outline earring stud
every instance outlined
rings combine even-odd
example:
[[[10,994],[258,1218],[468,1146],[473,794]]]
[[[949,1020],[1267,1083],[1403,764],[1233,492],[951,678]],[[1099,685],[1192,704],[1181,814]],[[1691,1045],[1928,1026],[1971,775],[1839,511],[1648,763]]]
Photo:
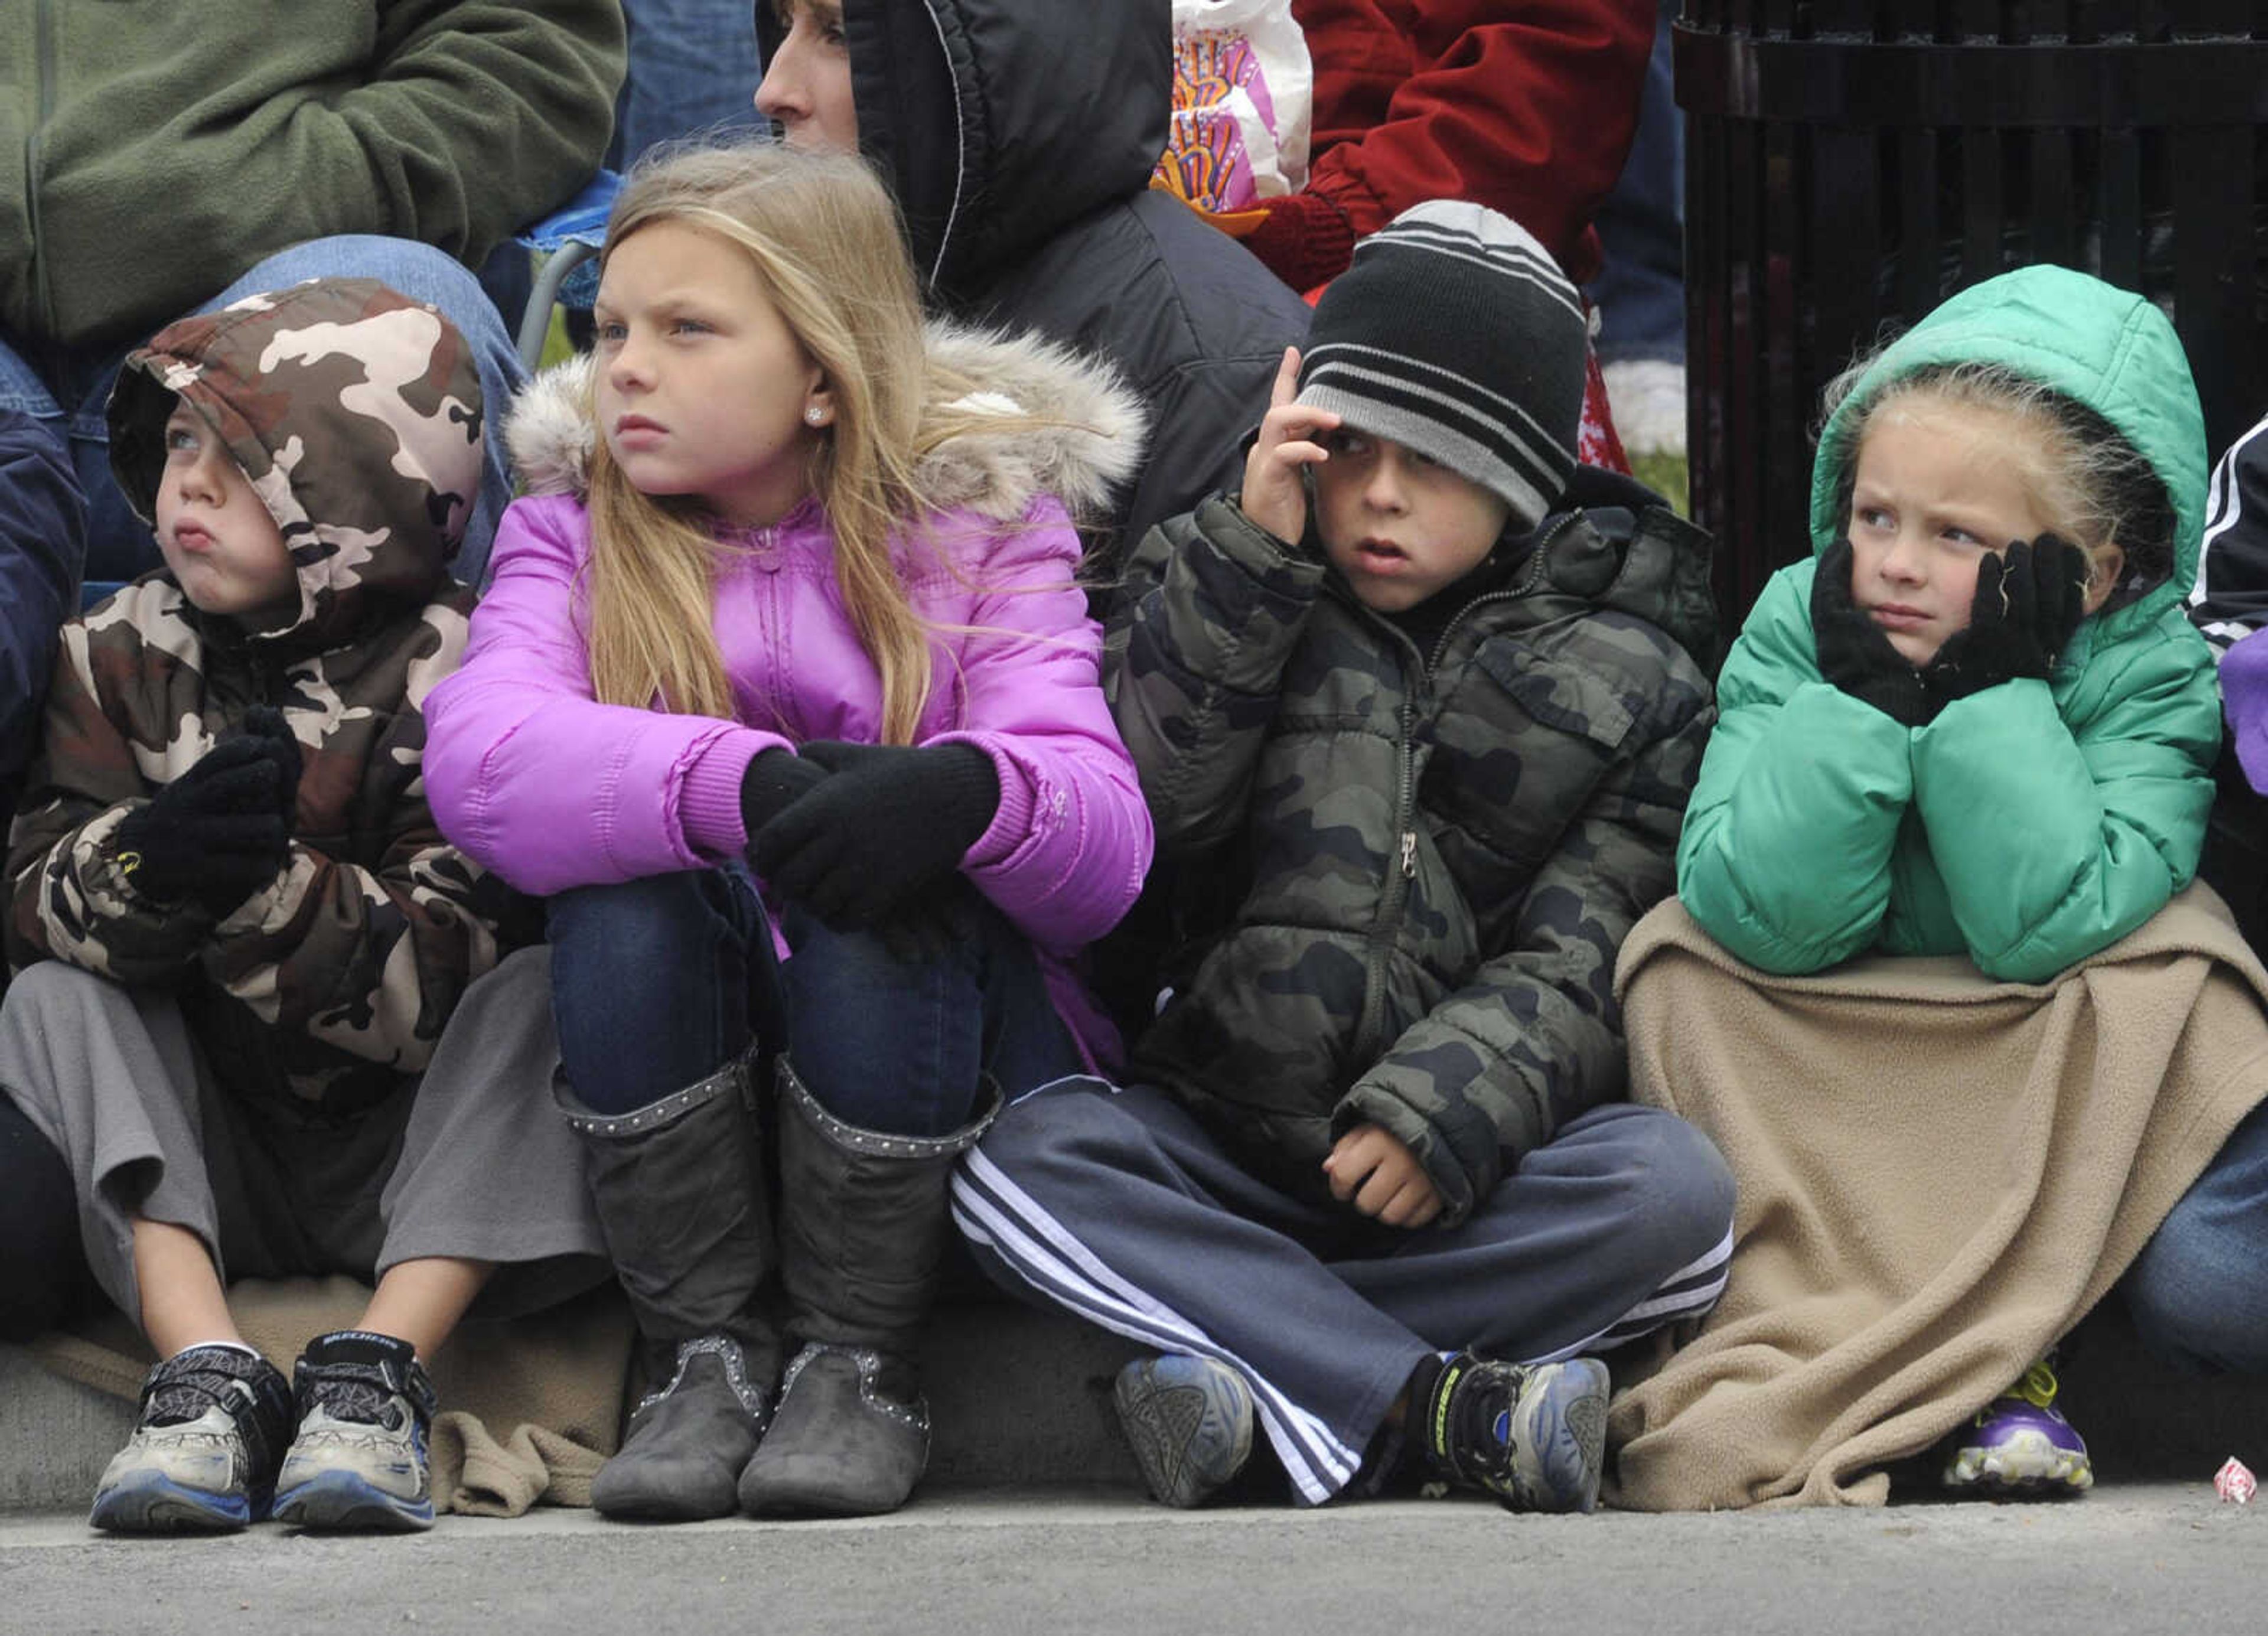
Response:
[[[814,404],[806,407],[804,415],[806,423],[814,426],[818,426],[823,422],[824,411],[820,406]]]

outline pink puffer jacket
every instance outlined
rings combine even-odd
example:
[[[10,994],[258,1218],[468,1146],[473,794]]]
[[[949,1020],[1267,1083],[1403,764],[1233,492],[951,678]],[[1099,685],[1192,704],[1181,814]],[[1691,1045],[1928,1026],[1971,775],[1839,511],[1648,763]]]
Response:
[[[716,589],[715,629],[737,702],[737,721],[604,704],[593,699],[579,619],[589,520],[571,491],[525,498],[510,508],[496,539],[492,584],[475,614],[466,662],[427,698],[426,789],[444,832],[467,852],[522,889],[537,894],[725,862],[746,847],[738,794],[747,762],[764,748],[821,738],[876,743],[881,737],[880,682],[845,613],[834,572],[830,527],[809,501],[770,528],[747,533]],[[1136,897],[1151,858],[1152,827],[1136,774],[1099,685],[1101,637],[1075,578],[1082,548],[1058,492],[1088,505],[1123,475],[1139,446],[1140,412],[1108,376],[1052,349],[945,332],[961,370],[1057,427],[998,438],[957,438],[925,459],[933,490],[959,503],[900,553],[915,610],[932,624],[937,679],[916,741],[969,743],[992,758],[1002,795],[995,820],[962,860],[968,879],[1034,941],[1060,1013],[1094,1063],[1116,1059],[1116,1037],[1071,968],[1078,951],[1115,925]],[[588,430],[572,375],[540,381],[514,412],[515,453],[535,486],[578,490]]]

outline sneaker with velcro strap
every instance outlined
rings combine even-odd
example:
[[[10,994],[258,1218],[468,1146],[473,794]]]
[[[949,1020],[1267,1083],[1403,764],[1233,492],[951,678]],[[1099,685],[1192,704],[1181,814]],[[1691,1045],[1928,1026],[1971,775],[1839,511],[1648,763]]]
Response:
[[[276,1521],[305,1529],[408,1531],[431,1528],[434,1518],[429,1470],[429,1438],[437,1400],[427,1374],[409,1344],[372,1331],[348,1330],[321,1336],[310,1342],[295,1368],[294,1387],[299,1413],[298,1428],[278,1476],[273,1514]]]
[[[138,1425],[126,1446],[109,1463],[98,1485],[89,1517],[92,1527],[125,1534],[239,1529],[267,1516],[279,1461],[292,1425],[292,1391],[279,1370],[254,1352],[228,1345],[204,1345],[188,1348],[152,1367],[143,1387]]]

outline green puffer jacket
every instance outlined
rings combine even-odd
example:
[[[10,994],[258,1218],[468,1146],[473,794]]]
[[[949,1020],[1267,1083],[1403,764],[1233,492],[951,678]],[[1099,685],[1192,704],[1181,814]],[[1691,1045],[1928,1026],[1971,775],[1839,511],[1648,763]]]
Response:
[[[1156,822],[1160,851],[1193,876],[1213,925],[1168,965],[1174,996],[1130,1054],[1133,1077],[1171,1090],[1227,1141],[1250,1169],[1295,1197],[1328,1198],[1319,1167],[1338,1135],[1367,1122],[1385,1126],[1423,1162],[1454,1224],[1568,1118],[1624,1094],[1626,1054],[1610,979],[1623,937],[1672,886],[1675,837],[1713,715],[1704,660],[1716,642],[1706,539],[1637,485],[1586,472],[1604,503],[1549,519],[1516,563],[1477,571],[1470,598],[1425,656],[1400,628],[1359,604],[1316,554],[1291,550],[1222,498],[1150,532],[1135,555],[1114,619],[1105,681]]]
[[[620,0],[11,0],[0,8],[0,334],[71,344],[138,339],[218,292],[261,257],[306,239],[348,233],[381,233],[422,241],[475,264],[504,236],[556,206],[591,176],[605,148],[625,57]]]
[[[1754,608],[1718,681],[1720,717],[1679,844],[1678,891],[1688,911],[1735,956],[1772,973],[1807,973],[1867,950],[1902,954],[1967,954],[1987,976],[2040,982],[2137,928],[2191,881],[2200,856],[2221,728],[2212,653],[2183,613],[2183,593],[2195,581],[2207,466],[2202,415],[2174,328],[2149,302],[2069,270],[2042,266],[2000,276],[1949,299],[1885,352],[1823,429],[1809,516],[1815,554],[1844,533],[1843,478],[1854,411],[1884,383],[1929,364],[2001,361],[2094,408],[2134,442],[2165,479],[2178,516],[2170,571],[2128,577],[2107,608],[2081,624],[2048,682],[2020,678],[1949,704],[1931,724],[1912,730],[1821,679],[1808,607],[1817,556],[1775,575]]]

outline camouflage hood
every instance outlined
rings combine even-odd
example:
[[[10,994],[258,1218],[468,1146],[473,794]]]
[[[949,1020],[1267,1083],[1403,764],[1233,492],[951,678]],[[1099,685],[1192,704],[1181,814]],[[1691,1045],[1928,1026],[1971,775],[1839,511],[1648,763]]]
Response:
[[[416,607],[443,585],[480,479],[482,403],[475,363],[463,336],[437,311],[368,279],[329,278],[249,297],[220,312],[180,320],[128,357],[109,403],[113,468],[136,513],[150,523],[166,456],[162,431],[178,397],[212,425],[276,520],[297,566],[302,597],[296,615],[257,635],[326,645],[348,637],[372,615],[372,601]]]
[[[1030,336],[1012,337],[932,319],[924,330],[929,354],[941,368],[975,388],[954,407],[999,412],[1009,427],[997,436],[974,431],[947,438],[920,457],[916,471],[924,500],[941,510],[968,509],[989,519],[1014,520],[1039,494],[1054,495],[1082,523],[1105,513],[1114,490],[1133,476],[1144,444],[1147,410],[1108,365]],[[544,372],[515,400],[505,430],[515,468],[529,494],[586,495],[588,459],[599,434],[590,415],[592,360],[587,354]]]

